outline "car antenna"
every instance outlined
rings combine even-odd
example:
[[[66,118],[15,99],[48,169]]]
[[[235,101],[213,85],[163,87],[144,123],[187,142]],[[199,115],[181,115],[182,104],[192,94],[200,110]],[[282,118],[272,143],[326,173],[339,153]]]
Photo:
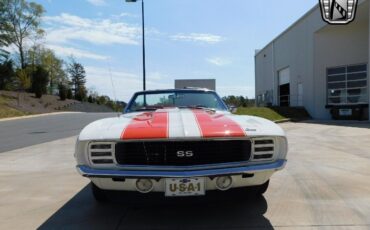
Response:
[[[108,67],[110,78],[113,91],[113,94],[116,105],[118,104],[118,103],[117,99],[114,85],[113,80],[111,69],[111,64],[109,60],[108,62]],[[120,113],[118,112],[117,111],[117,116],[120,117]]]

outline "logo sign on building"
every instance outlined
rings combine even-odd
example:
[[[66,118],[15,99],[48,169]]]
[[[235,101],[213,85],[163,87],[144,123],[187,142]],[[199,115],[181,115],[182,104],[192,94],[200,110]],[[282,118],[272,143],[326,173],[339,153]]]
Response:
[[[330,24],[347,24],[353,21],[355,18],[356,11],[358,0],[320,0],[320,3],[323,20]]]

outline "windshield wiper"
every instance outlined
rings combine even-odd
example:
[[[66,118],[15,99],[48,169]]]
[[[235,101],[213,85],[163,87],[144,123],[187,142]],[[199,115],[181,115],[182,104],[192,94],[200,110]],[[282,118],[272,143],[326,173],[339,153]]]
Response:
[[[165,107],[161,106],[152,106],[148,107],[144,107],[137,109],[133,110],[137,112],[146,111],[154,111],[159,109],[163,109]]]
[[[216,110],[217,109],[206,107],[208,106],[200,105],[193,105],[189,106],[180,106],[177,108],[184,109],[184,108],[191,109],[195,109],[206,110],[215,112]]]

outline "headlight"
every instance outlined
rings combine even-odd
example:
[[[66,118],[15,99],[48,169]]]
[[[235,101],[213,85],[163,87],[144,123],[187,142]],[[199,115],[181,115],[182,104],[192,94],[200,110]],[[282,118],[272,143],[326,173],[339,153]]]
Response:
[[[77,162],[77,165],[88,165],[88,159],[86,155],[86,151],[88,142],[86,141],[80,141],[77,139],[75,147],[75,153],[74,155]]]
[[[278,142],[277,141],[278,147],[277,145],[278,149],[279,155],[278,158],[281,159],[286,159],[288,150],[288,142],[286,137],[279,137],[277,138]]]

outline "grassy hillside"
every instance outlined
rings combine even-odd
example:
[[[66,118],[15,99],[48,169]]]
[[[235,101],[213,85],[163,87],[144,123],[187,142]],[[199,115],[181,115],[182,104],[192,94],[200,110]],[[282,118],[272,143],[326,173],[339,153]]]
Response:
[[[44,95],[40,98],[36,98],[33,93],[23,93],[19,95],[18,92],[8,91],[0,91],[0,96],[6,99],[6,102],[9,107],[31,114],[37,114],[54,112],[62,110],[67,107],[71,105],[80,102],[73,100],[69,100],[61,101],[58,96],[50,95]],[[18,99],[19,96],[19,100]]]
[[[19,116],[33,114],[39,114],[57,112],[64,111],[87,112],[113,112],[112,109],[104,105],[99,105],[86,102],[81,102],[74,100],[69,100],[61,101],[59,96],[51,95],[44,95],[40,98],[36,98],[33,93],[23,93],[19,96],[18,92],[8,91],[0,91],[0,118],[14,117]]]
[[[261,117],[265,118],[269,120],[275,121],[285,119],[287,118],[276,112],[270,108],[260,107],[241,107],[237,110],[236,114],[241,115],[249,115]]]
[[[275,121],[287,119],[289,119],[292,121],[300,121],[307,120],[311,119],[311,117],[307,111],[302,107],[273,107],[269,108],[265,107],[239,107],[237,113],[235,114],[244,115],[249,115],[262,117],[270,120]]]
[[[20,116],[27,115],[27,113],[20,111],[16,109],[12,108],[7,105],[7,99],[4,97],[0,96],[0,118],[4,118],[15,117]]]

